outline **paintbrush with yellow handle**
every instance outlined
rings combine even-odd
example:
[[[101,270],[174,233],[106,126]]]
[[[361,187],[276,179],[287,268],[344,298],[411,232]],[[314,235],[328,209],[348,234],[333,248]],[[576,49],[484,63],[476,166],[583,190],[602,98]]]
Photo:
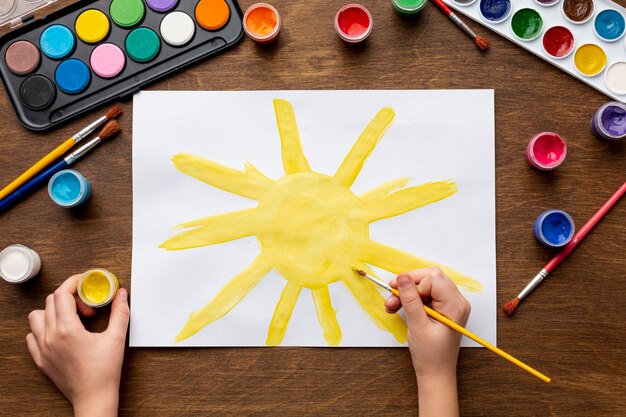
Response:
[[[99,127],[109,120],[118,117],[122,112],[121,108],[116,104],[102,116],[75,134],[41,159],[3,189],[0,192],[0,200],[3,199],[40,172],[53,162],[63,156],[76,144],[89,135]]]
[[[469,331],[455,322],[427,306],[424,306],[427,315],[445,325],[467,337],[480,344],[486,348],[506,359],[535,376],[548,383],[552,382],[550,378],[512,356]],[[353,270],[359,275],[371,281],[375,284],[399,297],[399,292],[386,283],[378,279],[368,275],[366,272],[353,267]]]

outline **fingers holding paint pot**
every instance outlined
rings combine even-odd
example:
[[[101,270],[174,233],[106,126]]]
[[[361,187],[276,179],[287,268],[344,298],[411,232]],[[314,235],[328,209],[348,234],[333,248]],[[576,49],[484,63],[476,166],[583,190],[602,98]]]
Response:
[[[77,291],[81,300],[88,306],[97,308],[105,306],[112,301],[119,288],[119,282],[116,276],[112,273],[104,269],[92,269],[82,274],[77,285]]]
[[[130,315],[127,293],[126,289],[122,288],[115,292],[116,293],[114,297],[111,309],[111,313],[108,327],[107,328],[107,333],[115,334],[122,339],[126,337]]]

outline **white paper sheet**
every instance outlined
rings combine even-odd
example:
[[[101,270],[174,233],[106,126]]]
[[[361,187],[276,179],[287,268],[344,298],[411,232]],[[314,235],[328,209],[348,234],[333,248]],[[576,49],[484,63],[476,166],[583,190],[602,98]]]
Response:
[[[142,92],[133,98],[133,253],[130,346],[265,346],[268,327],[286,280],[273,270],[243,300],[226,315],[178,344],[173,339],[186,323],[190,313],[203,307],[259,254],[259,244],[254,236],[221,244],[181,251],[165,251],[157,246],[177,233],[173,226],[203,217],[257,206],[255,201],[217,189],[176,170],[170,159],[180,152],[196,154],[241,171],[247,160],[271,179],[283,176],[280,142],[272,100],[278,98],[289,100],[295,109],[304,153],[314,171],[332,175],[372,117],[382,108],[390,105],[396,112],[395,120],[366,163],[351,189],[357,195],[382,183],[400,177],[411,177],[411,185],[454,178],[458,185],[457,194],[399,216],[371,223],[370,238],[403,251],[446,265],[481,282],[484,288],[480,293],[463,292],[473,306],[468,328],[495,345],[496,337],[494,102],[492,90],[420,91],[266,91],[244,92]],[[331,297],[343,335],[340,346],[401,346],[391,334],[378,328],[340,281],[330,285]],[[309,291],[305,288],[298,299],[283,341],[283,346],[326,346]],[[375,269],[385,281],[394,275]],[[474,342],[464,339],[463,346],[477,346]]]

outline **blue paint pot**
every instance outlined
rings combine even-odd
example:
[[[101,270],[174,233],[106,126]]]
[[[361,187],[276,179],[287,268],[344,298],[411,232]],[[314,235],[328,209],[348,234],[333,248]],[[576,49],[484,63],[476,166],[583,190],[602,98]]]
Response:
[[[55,80],[59,89],[68,94],[77,94],[83,91],[89,84],[91,77],[91,73],[87,65],[78,59],[70,58],[60,63],[55,72]]]
[[[498,23],[502,22],[508,18],[511,13],[512,8],[510,0],[481,0],[479,7],[481,14],[488,22],[493,23]]]
[[[539,215],[534,224],[534,236],[544,245],[551,248],[559,248],[565,245],[571,241],[575,232],[575,227],[574,222],[570,215],[561,210],[554,209],[546,211]]]
[[[73,32],[65,26],[58,24],[54,24],[45,29],[40,36],[40,43],[41,51],[48,57],[52,59],[61,59],[69,55],[74,50],[76,43]]]
[[[89,183],[83,175],[76,171],[71,169],[59,171],[59,172],[52,176],[48,184],[48,193],[53,201],[60,206],[68,208],[79,206],[87,201],[91,194],[91,187]]]
[[[626,28],[626,21],[623,15],[616,10],[611,9],[607,9],[600,12],[596,17],[594,23],[594,29],[596,34],[603,40],[610,42],[616,41],[624,35]]]

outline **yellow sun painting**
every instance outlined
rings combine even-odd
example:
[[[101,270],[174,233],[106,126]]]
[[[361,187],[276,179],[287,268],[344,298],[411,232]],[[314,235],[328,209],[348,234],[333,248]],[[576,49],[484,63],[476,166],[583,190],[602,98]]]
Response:
[[[274,106],[281,146],[284,177],[271,180],[248,162],[243,171],[230,168],[195,155],[179,153],[172,158],[175,167],[183,173],[217,188],[257,201],[258,205],[254,208],[207,217],[178,225],[186,230],[162,243],[159,247],[169,250],[181,250],[218,244],[254,235],[260,244],[260,254],[242,271],[223,287],[219,293],[204,307],[190,314],[188,321],[175,338],[176,343],[189,338],[230,311],[273,269],[287,280],[269,326],[266,345],[279,345],[285,336],[292,312],[303,288],[310,290],[325,341],[330,345],[340,345],[342,334],[330,296],[329,285],[340,280],[378,327],[389,332],[401,343],[407,340],[406,324],[399,315],[385,313],[383,297],[372,283],[354,273],[352,266],[371,272],[370,264],[396,274],[422,267],[438,266],[458,285],[470,291],[481,291],[482,284],[448,267],[423,259],[374,241],[369,238],[369,223],[399,215],[446,198],[458,191],[455,182],[447,180],[408,187],[409,178],[391,180],[359,196],[352,193],[350,189],[368,158],[395,117],[394,111],[387,107],[379,111],[363,131],[333,176],[312,171],[303,152],[293,107],[288,101],[275,99]]]

